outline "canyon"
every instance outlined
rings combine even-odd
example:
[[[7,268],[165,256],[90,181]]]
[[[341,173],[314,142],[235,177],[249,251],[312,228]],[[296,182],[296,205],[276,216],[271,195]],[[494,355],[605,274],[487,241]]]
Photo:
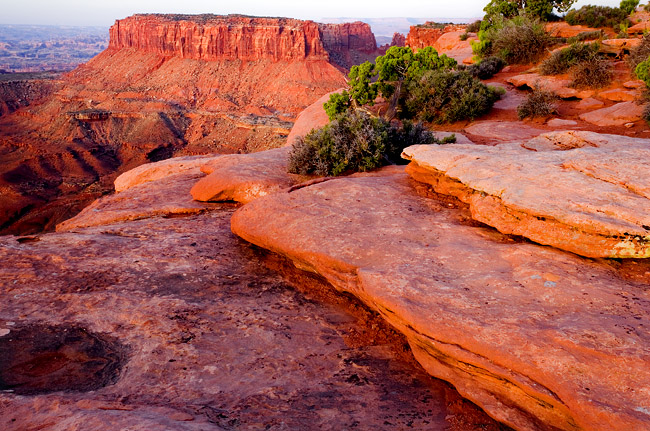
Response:
[[[143,163],[178,155],[248,152],[282,145],[298,113],[321,96],[345,85],[347,67],[377,56],[376,42],[368,25],[363,23],[327,24],[281,18],[256,18],[237,16],[136,15],[116,22],[111,28],[109,47],[88,62],[61,77],[54,87],[26,103],[12,103],[10,97],[0,121],[0,191],[0,233],[30,233],[53,229],[56,224],[73,215],[97,197],[112,190],[112,182],[120,173]],[[3,92],[10,95],[22,91],[21,84],[16,83]]]
[[[21,234],[0,236],[0,370],[0,425],[7,430],[127,429],[386,429],[568,431],[648,430],[650,423],[647,321],[650,317],[650,213],[647,165],[650,161],[650,133],[636,102],[642,85],[617,61],[612,86],[577,93],[562,77],[541,78],[534,66],[510,66],[486,82],[505,89],[490,113],[476,120],[433,126],[438,137],[456,134],[456,144],[406,147],[402,155],[408,166],[388,166],[372,172],[321,178],[287,173],[288,157],[297,138],[329,121],[322,106],[329,94],[346,86],[345,69],[380,52],[367,24],[328,25],[285,18],[200,15],[135,15],[115,23],[107,50],[62,78],[46,93],[14,98],[0,118],[2,232]],[[463,28],[428,24],[393,42],[419,48],[430,45],[460,61],[471,62],[471,36],[462,40]],[[553,117],[521,122],[516,108],[537,78],[566,93]]]

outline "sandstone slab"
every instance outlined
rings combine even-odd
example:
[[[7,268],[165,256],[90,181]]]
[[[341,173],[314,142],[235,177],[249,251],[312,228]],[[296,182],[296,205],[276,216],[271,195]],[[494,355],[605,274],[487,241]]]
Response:
[[[264,257],[230,233],[231,208],[223,206],[206,213],[179,218],[152,218],[41,236],[30,239],[0,236],[0,376],[0,429],[7,431],[42,430],[162,431],[352,429],[364,426],[379,430],[409,429],[471,431],[484,424],[491,431],[506,431],[442,382],[433,381],[424,371],[401,357],[385,336],[363,323],[366,317],[375,323],[378,319],[353,313],[334,303],[323,302],[316,292],[306,297],[262,264]],[[116,357],[120,360],[117,376],[103,387],[83,388],[94,372],[105,368]],[[23,350],[23,362],[5,369],[6,347],[10,341],[35,342],[34,352]],[[92,356],[79,354],[85,333],[88,347],[98,349],[100,340],[112,340],[113,352],[89,350]],[[26,383],[40,383],[39,393],[25,394]],[[77,390],[55,391],[63,383],[71,383]],[[47,330],[66,342],[58,343],[55,337],[45,337]],[[9,379],[16,385],[9,390],[5,385]]]
[[[196,202],[191,198],[190,189],[204,175],[197,166],[191,169],[152,181],[133,186],[121,192],[101,197],[85,208],[76,216],[57,225],[56,231],[70,231],[85,227],[106,225],[124,221],[141,219],[153,217],[166,217],[195,214],[203,212],[210,208],[211,204]]]
[[[563,128],[577,126],[577,122],[573,120],[569,120],[557,118],[555,118],[548,121],[547,124],[550,127],[559,128]]]
[[[492,416],[521,430],[646,430],[650,425],[650,409],[647,390],[650,385],[650,338],[644,326],[650,315],[650,300],[647,278],[644,285],[624,281],[608,266],[561,251],[503,237],[491,229],[468,225],[462,213],[450,204],[416,195],[413,184],[400,168],[388,168],[377,174],[338,179],[258,199],[238,210],[232,217],[232,231],[249,242],[289,257],[297,267],[322,275],[338,289],[355,294],[406,335],[418,361],[432,374],[452,382],[461,393],[478,403]]]
[[[231,201],[246,203],[252,200],[290,187],[299,181],[301,177],[287,173],[287,164],[290,147],[285,147],[277,149],[249,154],[226,155],[203,167],[203,171],[209,175],[197,182],[191,189],[191,196],[198,201]]]
[[[580,109],[583,110],[591,110],[601,108],[606,104],[602,101],[594,98],[591,97],[583,99],[575,105]]]
[[[546,31],[554,37],[559,37],[568,38],[576,36],[581,33],[588,32],[595,32],[599,29],[578,25],[573,26],[563,21],[558,22],[548,23],[546,25]]]
[[[598,97],[602,99],[618,102],[633,101],[639,98],[639,93],[635,91],[626,90],[617,88],[599,92]]]
[[[150,163],[139,166],[124,173],[117,177],[114,182],[116,192],[121,192],[129,188],[143,183],[157,180],[175,174],[198,168],[209,163],[221,155],[207,155],[205,156],[196,156],[180,157],[163,160],[158,162]]]
[[[470,205],[473,218],[496,228],[503,233],[520,235],[539,243],[549,245],[588,257],[615,257],[638,258],[650,257],[650,174],[645,167],[650,161],[650,140],[629,138],[615,135],[603,135],[590,132],[558,132],[541,135],[523,144],[511,143],[494,147],[459,145],[435,146],[416,146],[405,149],[404,156],[413,162],[408,171],[417,179],[432,184],[437,192],[455,196]]]
[[[606,108],[596,110],[579,115],[580,119],[589,123],[599,126],[619,126],[638,121],[642,119],[644,107],[632,101],[621,102]]]
[[[465,128],[465,132],[497,143],[504,142],[529,139],[545,132],[545,130],[527,125],[520,122],[500,121],[483,121],[476,122]]]
[[[581,90],[570,87],[571,80],[557,76],[544,76],[537,73],[526,73],[508,78],[507,82],[517,87],[524,87],[532,89],[538,86],[546,90],[555,93],[559,98],[568,99],[577,98],[582,99],[590,97],[594,94],[594,90]]]

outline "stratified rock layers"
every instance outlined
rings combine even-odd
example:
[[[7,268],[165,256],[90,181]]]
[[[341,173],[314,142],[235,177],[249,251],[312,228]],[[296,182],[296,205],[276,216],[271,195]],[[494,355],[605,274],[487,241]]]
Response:
[[[650,316],[650,296],[646,287],[621,280],[609,267],[551,248],[513,241],[487,228],[468,226],[459,212],[440,203],[417,195],[411,181],[401,168],[390,168],[382,173],[339,179],[261,198],[244,206],[232,216],[232,231],[247,241],[290,258],[298,268],[320,274],[339,290],[352,292],[407,336],[418,360],[431,374],[452,382],[462,394],[482,406],[490,415],[521,430],[646,430],[650,425],[650,407],[647,389],[650,385],[650,338],[644,324]]]
[[[434,146],[416,146],[405,149],[404,156],[413,162],[407,170],[416,179],[433,185],[437,192],[455,196],[470,205],[473,218],[496,228],[503,233],[521,235],[539,243],[549,245],[589,257],[614,257],[639,258],[650,257],[650,176],[646,168],[650,160],[650,140],[583,132],[546,133],[523,144],[511,143],[494,147],[462,145]]]

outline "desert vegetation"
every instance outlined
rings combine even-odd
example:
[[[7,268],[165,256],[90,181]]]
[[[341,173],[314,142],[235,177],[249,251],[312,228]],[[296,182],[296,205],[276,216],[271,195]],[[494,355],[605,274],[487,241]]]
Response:
[[[289,171],[295,173],[325,175],[338,175],[349,172],[370,170],[387,164],[400,162],[400,154],[405,147],[418,144],[445,143],[450,140],[438,140],[419,122],[411,124],[411,120],[439,123],[446,123],[476,118],[489,110],[502,93],[502,89],[485,86],[476,76],[489,74],[503,67],[503,61],[492,59],[469,70],[457,65],[456,61],[428,47],[416,52],[407,47],[392,47],[374,63],[366,62],[352,68],[349,74],[349,89],[332,95],[324,107],[331,121],[329,125],[311,132],[295,144],[289,159]],[[385,102],[377,109],[372,109],[378,99]]]

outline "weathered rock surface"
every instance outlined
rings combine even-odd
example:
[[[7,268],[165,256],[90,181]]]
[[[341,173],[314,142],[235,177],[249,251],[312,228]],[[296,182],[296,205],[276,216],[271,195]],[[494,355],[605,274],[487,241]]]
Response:
[[[588,98],[582,99],[581,101],[576,104],[578,105],[576,105],[578,109],[587,110],[597,109],[602,107],[606,104],[603,101],[590,97]]]
[[[547,124],[549,127],[558,128],[563,128],[577,126],[578,123],[576,121],[557,118],[555,118],[548,121]]]
[[[328,294],[304,296],[260,263],[264,257],[230,233],[229,222],[232,210],[227,206],[208,213],[180,218],[155,218],[86,229],[73,233],[52,233],[33,238],[0,237],[0,354],[0,429],[8,431],[40,430],[51,431],[88,430],[121,431],[243,429],[376,429],[380,430],[409,429],[469,431],[477,429],[504,430],[443,383],[436,381],[402,357],[398,338],[393,345],[387,335],[371,327],[381,320],[355,306],[344,312],[334,300],[329,304],[315,300]],[[85,388],[95,372],[103,372],[111,364],[116,364],[117,376],[99,387]],[[16,362],[4,355],[14,342],[27,346]],[[317,287],[316,278],[297,279],[296,285]],[[77,391],[55,391],[67,384]],[[350,299],[340,298],[339,304],[351,304]],[[140,185],[118,194],[122,197]],[[168,193],[177,185],[169,184]]]
[[[197,182],[191,189],[191,197],[198,201],[233,201],[243,203],[247,203],[260,197],[286,189],[297,183],[303,177],[287,174],[287,165],[290,148],[285,147],[278,149],[248,154],[226,155],[214,160],[201,169],[209,175]]]
[[[558,132],[541,135],[523,144],[513,143],[490,147],[479,147],[463,145],[431,146],[416,146],[405,149],[404,156],[413,162],[407,170],[415,179],[432,184],[437,192],[455,196],[469,205],[474,219],[494,227],[502,233],[520,235],[538,242],[589,257],[614,257],[637,258],[650,257],[650,174],[645,167],[650,161],[650,140],[638,139],[587,132]]]
[[[378,174],[339,179],[259,199],[238,210],[232,217],[233,232],[250,242],[290,258],[298,268],[321,274],[339,290],[352,292],[407,336],[419,362],[432,374],[452,382],[459,391],[485,408],[492,416],[522,430],[647,430],[650,424],[647,388],[650,384],[649,337],[644,325],[650,314],[647,278],[643,284],[623,281],[610,267],[550,248],[509,239],[488,228],[469,226],[461,211],[451,208],[455,205],[421,197],[401,169],[393,167]]]
[[[76,216],[57,225],[56,230],[60,232],[76,230],[80,228],[105,225],[123,221],[136,220],[154,217],[169,217],[196,214],[206,211],[211,205],[192,200],[190,189],[204,175],[198,166],[194,168],[166,176],[157,180],[135,185],[121,192],[101,197],[85,208]]]
[[[635,91],[626,90],[618,88],[608,90],[597,93],[599,98],[612,101],[616,102],[631,101],[636,100],[641,95]]]
[[[483,121],[476,122],[465,128],[466,132],[471,135],[486,139],[491,142],[497,143],[529,139],[545,132],[545,130],[533,127],[520,122],[500,121]]]
[[[628,101],[615,104],[609,107],[596,110],[586,113],[580,115],[579,118],[585,121],[598,126],[620,126],[631,122],[635,122],[641,120],[643,113],[643,106],[633,101]]]
[[[508,78],[506,81],[511,84],[517,87],[524,87],[532,89],[538,86],[546,90],[554,93],[559,97],[565,99],[577,98],[582,99],[590,97],[594,94],[594,90],[581,90],[570,87],[571,80],[556,76],[546,76],[535,73],[526,73]]]
[[[141,165],[117,177],[114,183],[115,187],[115,191],[119,193],[132,187],[147,182],[156,181],[174,174],[183,172],[201,167],[222,156],[214,156],[206,155],[208,156],[195,156],[179,157]]]

